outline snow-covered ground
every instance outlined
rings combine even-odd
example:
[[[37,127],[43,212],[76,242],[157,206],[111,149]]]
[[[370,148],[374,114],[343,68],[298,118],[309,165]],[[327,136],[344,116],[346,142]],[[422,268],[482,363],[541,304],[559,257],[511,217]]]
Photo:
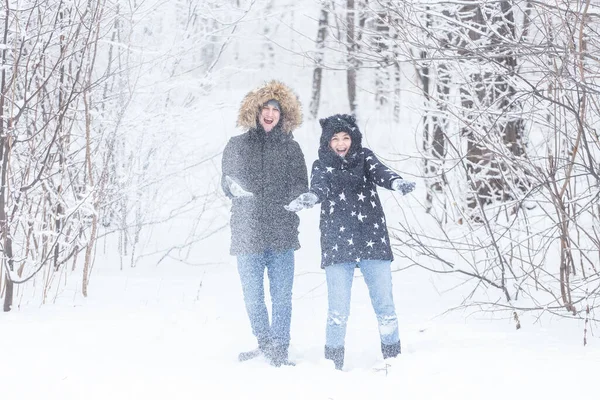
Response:
[[[326,308],[326,292],[323,274],[318,267],[318,248],[313,209],[302,216],[302,249],[298,251],[290,357],[298,366],[273,368],[263,358],[240,363],[236,360],[239,351],[250,349],[255,345],[244,310],[234,257],[227,256],[228,231],[223,231],[205,243],[204,266],[192,266],[170,261],[157,266],[120,270],[106,257],[107,264],[95,270],[87,300],[65,289],[54,303],[0,314],[0,335],[3,345],[0,367],[0,377],[4,398],[27,399],[335,399],[507,399],[530,399],[595,398],[594,378],[600,359],[599,341],[593,337],[587,347],[582,346],[583,329],[561,321],[543,322],[524,321],[522,329],[517,330],[511,321],[468,316],[460,312],[441,314],[458,301],[458,290],[439,293],[444,279],[429,276],[421,269],[408,269],[394,273],[394,288],[404,353],[397,359],[384,364],[379,349],[377,327],[365,286],[358,273],[355,281],[347,341],[347,358],[344,372],[337,371],[322,357]]]

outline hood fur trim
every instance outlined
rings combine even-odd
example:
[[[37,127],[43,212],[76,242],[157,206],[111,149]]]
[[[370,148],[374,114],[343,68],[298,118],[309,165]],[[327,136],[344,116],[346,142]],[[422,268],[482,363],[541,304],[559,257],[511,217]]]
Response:
[[[283,132],[290,133],[299,127],[302,122],[302,113],[301,104],[296,94],[286,85],[276,80],[272,80],[264,85],[248,93],[242,101],[238,115],[237,126],[247,129],[252,129],[257,127],[257,118],[263,104],[271,99],[277,100],[281,105],[281,119],[280,123]]]

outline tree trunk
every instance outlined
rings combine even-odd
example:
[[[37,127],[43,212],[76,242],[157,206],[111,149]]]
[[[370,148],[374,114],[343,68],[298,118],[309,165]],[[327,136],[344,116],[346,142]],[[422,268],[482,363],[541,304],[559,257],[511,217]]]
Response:
[[[399,60],[400,56],[399,41],[398,24],[400,23],[397,18],[393,18],[392,21],[394,29],[393,38],[393,46],[392,51],[393,63],[393,83],[394,87],[393,102],[393,117],[395,122],[400,123],[401,103],[401,68]]]
[[[8,124],[10,120],[8,115],[4,115],[5,107],[5,98],[4,94],[7,93],[6,68],[1,68],[0,71],[0,103],[0,160],[1,164],[0,177],[0,233],[2,237],[4,252],[2,259],[0,274],[5,274],[5,287],[3,311],[7,312],[11,310],[13,298],[13,284],[9,272],[12,268],[12,252],[11,239],[8,233],[8,217],[6,213],[7,203],[6,205],[7,185],[8,161],[10,148],[9,143],[10,138],[6,134],[5,123]],[[0,65],[6,65],[7,48],[9,15],[9,8],[7,7],[5,11],[5,23],[2,42],[3,46],[0,49],[1,61]],[[7,124],[6,128],[10,128]]]
[[[375,73],[375,98],[377,106],[382,106],[388,102],[387,94],[390,84],[389,65],[391,61],[387,53],[388,49],[388,44],[390,32],[390,24],[388,11],[384,9],[376,13],[375,26],[375,35],[373,39],[375,49],[379,56],[379,61]]]
[[[480,217],[475,210],[480,206],[498,201],[502,202],[518,197],[513,191],[517,186],[523,190],[529,186],[527,182],[523,182],[523,171],[518,171],[521,167],[514,162],[514,157],[521,157],[524,153],[522,141],[523,121],[521,117],[521,106],[516,97],[516,91],[511,82],[515,72],[516,62],[513,49],[505,45],[505,38],[516,39],[513,13],[509,2],[502,0],[494,17],[483,14],[482,6],[476,0],[472,0],[461,8],[460,14],[466,27],[469,40],[464,40],[459,52],[464,58],[463,63],[474,65],[467,69],[480,71],[470,74],[468,84],[461,87],[461,102],[463,107],[465,123],[462,132],[468,143],[467,164],[467,174],[472,191],[469,193],[467,203],[475,219]],[[476,54],[467,46],[468,42],[486,46]],[[489,30],[490,20],[496,27],[495,31]],[[488,66],[501,67],[500,71],[490,69]]]
[[[317,35],[315,58],[315,67],[313,73],[313,78],[311,102],[309,107],[310,111],[310,115],[314,118],[317,118],[320,102],[323,70],[324,48],[328,27],[328,0],[326,0],[322,3]]]
[[[424,65],[420,72],[426,103],[426,109],[430,110],[423,116],[424,136],[424,149],[426,156],[424,160],[424,168],[427,185],[426,190],[426,212],[430,212],[433,205],[433,196],[435,192],[441,193],[445,182],[443,166],[446,155],[447,127],[448,123],[447,119],[451,78],[447,65],[443,62],[436,62],[431,64]],[[447,50],[452,39],[449,32],[439,40],[438,46],[442,49]],[[431,17],[429,13],[426,17],[426,25],[429,30],[432,24]],[[421,60],[428,60],[428,55],[426,50],[421,50]],[[435,87],[435,92],[430,94],[432,77]],[[445,17],[449,17],[448,13],[444,12]]]
[[[356,13],[354,0],[347,0],[347,16],[346,20],[347,44],[347,87],[350,110],[353,115],[356,115],[357,105],[356,93],[357,65],[356,51],[355,30],[355,17]]]
[[[275,52],[271,38],[273,25],[268,22],[263,24],[263,38],[264,36],[263,50],[261,64],[261,68],[265,68],[267,66],[272,67],[275,63]],[[273,0],[269,0],[269,1],[265,8],[265,13],[270,13],[273,9]]]

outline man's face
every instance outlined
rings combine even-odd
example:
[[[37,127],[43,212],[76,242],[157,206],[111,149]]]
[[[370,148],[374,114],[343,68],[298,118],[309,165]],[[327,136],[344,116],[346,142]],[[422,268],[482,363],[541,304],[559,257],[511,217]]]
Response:
[[[262,126],[266,132],[270,132],[278,123],[280,118],[280,111],[276,108],[271,105],[265,105],[262,109],[260,114],[259,121]]]
[[[341,157],[345,157],[349,150],[352,142],[351,138],[349,134],[345,132],[341,132],[334,134],[330,141],[330,146],[333,151]]]

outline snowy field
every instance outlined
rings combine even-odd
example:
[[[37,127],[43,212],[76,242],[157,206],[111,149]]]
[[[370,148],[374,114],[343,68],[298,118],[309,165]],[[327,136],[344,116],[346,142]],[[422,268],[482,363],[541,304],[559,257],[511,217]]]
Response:
[[[366,287],[357,273],[353,290],[352,308],[347,339],[347,360],[343,371],[337,371],[323,357],[326,302],[325,276],[318,268],[315,214],[310,209],[302,217],[302,249],[298,251],[290,357],[298,366],[273,368],[263,358],[241,363],[237,361],[237,353],[255,346],[244,309],[234,258],[227,255],[228,231],[223,231],[208,242],[204,266],[188,266],[174,262],[122,271],[109,267],[111,260],[98,254],[98,263],[105,261],[105,266],[95,270],[87,300],[66,290],[60,293],[55,303],[37,307],[30,304],[21,310],[0,314],[0,337],[4,345],[0,375],[6,399],[276,399],[532,399],[595,398],[594,380],[600,360],[600,341],[594,337],[585,348],[582,344],[583,328],[557,320],[523,321],[522,329],[516,330],[513,322],[457,312],[441,315],[460,300],[458,290],[441,292],[448,281],[413,268],[394,273],[394,289],[404,353],[397,359],[384,364],[379,349],[377,324],[369,302]]]

